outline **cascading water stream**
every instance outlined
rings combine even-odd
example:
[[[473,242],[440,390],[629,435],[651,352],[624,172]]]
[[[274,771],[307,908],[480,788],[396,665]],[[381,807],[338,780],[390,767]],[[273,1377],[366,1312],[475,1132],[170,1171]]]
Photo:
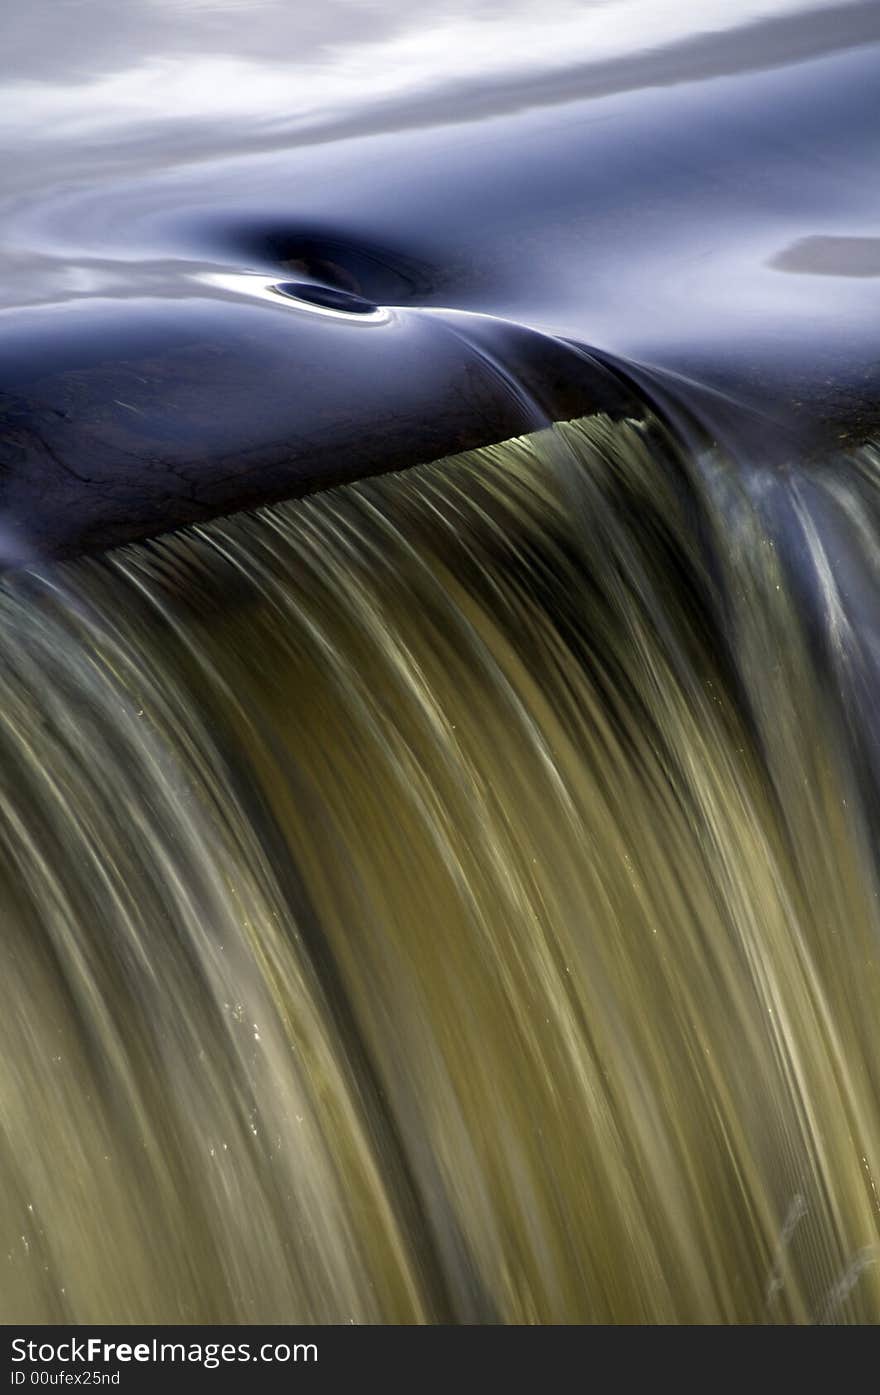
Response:
[[[4,913],[0,1089],[0,1304],[7,1322],[838,1321],[880,1317],[877,788],[865,686],[872,655],[827,576],[827,538],[845,534],[864,597],[876,593],[880,458],[870,445],[793,484],[785,497],[815,496],[790,526],[773,504],[770,475],[747,488],[721,448],[688,449],[659,421],[597,414],[491,447],[85,559],[9,573],[0,586],[0,868]]]
[[[880,8],[873,0],[505,0],[369,1],[34,0],[7,8],[0,62],[0,1061],[0,1322],[19,1324],[841,1322],[880,1321],[880,742],[880,392],[878,388]]]

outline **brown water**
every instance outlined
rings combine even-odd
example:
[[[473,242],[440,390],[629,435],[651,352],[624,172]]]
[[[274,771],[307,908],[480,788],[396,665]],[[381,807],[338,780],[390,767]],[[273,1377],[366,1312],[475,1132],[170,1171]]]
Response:
[[[82,562],[7,576],[0,589],[0,873],[5,910],[0,1068],[0,1304],[6,1322],[836,1321],[880,1318],[880,950],[872,753],[861,706],[864,663],[814,522],[819,506],[860,566],[865,595],[876,582],[878,452],[867,446],[826,476],[789,480],[790,532],[765,505],[774,481],[760,479],[748,493],[718,451],[690,458],[659,424],[598,417]],[[805,574],[819,597],[806,625]]]

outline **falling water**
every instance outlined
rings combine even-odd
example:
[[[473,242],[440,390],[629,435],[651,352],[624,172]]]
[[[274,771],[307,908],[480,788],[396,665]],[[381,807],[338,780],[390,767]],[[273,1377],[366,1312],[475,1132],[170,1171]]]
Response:
[[[871,448],[785,476],[735,470],[718,447],[684,448],[661,422],[592,416],[499,445],[82,560],[8,574],[0,592],[0,852],[4,917],[0,1081],[0,1304],[7,1322],[838,1321],[880,1318],[880,979],[876,757],[864,693],[874,650],[851,616],[878,583],[880,453]],[[851,585],[844,596],[826,559],[845,536]]]

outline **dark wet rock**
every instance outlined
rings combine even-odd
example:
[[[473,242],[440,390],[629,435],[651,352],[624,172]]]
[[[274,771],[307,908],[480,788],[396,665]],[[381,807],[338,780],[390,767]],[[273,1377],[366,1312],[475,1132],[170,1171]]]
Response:
[[[311,305],[347,314],[375,314],[378,307],[360,296],[337,288],[307,282],[288,281],[277,283],[273,289],[280,295]]]
[[[98,550],[371,474],[392,471],[522,433],[550,420],[601,408],[615,413],[638,409],[634,394],[596,360],[568,345],[497,320],[461,314],[395,313],[378,323],[364,315],[289,315],[279,306],[239,301],[126,302],[98,308],[94,302],[21,314],[0,347],[0,557],[7,565]]]

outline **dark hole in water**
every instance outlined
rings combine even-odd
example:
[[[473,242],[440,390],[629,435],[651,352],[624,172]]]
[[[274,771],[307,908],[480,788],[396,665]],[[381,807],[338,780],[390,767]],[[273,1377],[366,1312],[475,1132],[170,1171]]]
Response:
[[[354,314],[367,314],[375,312],[377,306],[357,295],[331,287],[295,281],[277,283],[274,289],[280,294],[323,307]]]

